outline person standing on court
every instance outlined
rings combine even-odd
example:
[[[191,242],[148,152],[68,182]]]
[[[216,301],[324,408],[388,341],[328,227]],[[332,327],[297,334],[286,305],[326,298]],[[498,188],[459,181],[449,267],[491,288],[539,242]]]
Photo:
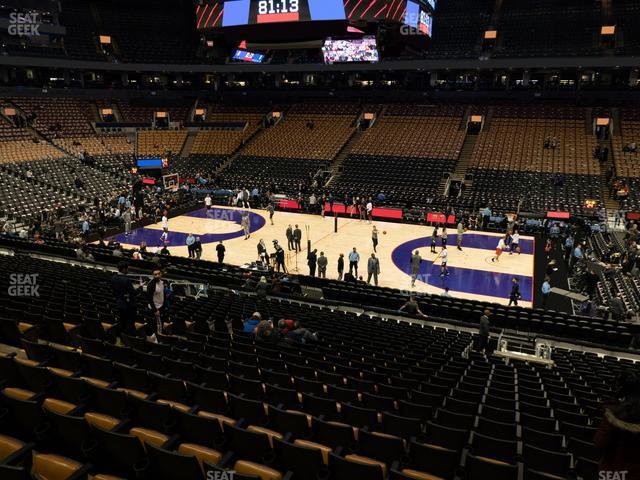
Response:
[[[186,245],[188,249],[188,257],[190,258],[194,258],[195,254],[193,246],[195,242],[195,238],[192,233],[189,233],[186,239]]]
[[[368,276],[367,283],[370,283],[372,275],[373,276],[375,285],[378,286],[378,276],[380,273],[380,265],[379,260],[373,252],[368,260],[367,264],[367,268]]]
[[[324,254],[324,252],[320,252],[320,255],[317,260],[318,272],[318,276],[321,278],[326,278],[326,272],[328,263],[328,259],[327,258]]]
[[[242,225],[244,232],[244,239],[246,240],[251,237],[250,236],[250,226],[249,213],[247,212],[243,212],[242,215],[241,225]]]
[[[166,210],[163,214],[161,221],[162,223],[162,227],[164,239],[166,240],[168,233],[168,218]]]
[[[509,306],[513,305],[518,306],[518,301],[521,297],[519,282],[519,279],[515,276],[512,281],[512,286],[509,298],[510,298],[508,306]]]
[[[431,253],[437,253],[436,251],[436,247],[438,235],[438,226],[436,225],[432,233],[431,238]]]
[[[410,261],[411,273],[411,287],[415,287],[415,282],[419,273],[422,259],[417,249],[412,256]]]
[[[447,244],[448,235],[446,225],[443,228],[442,232],[441,239],[442,248],[445,248]]]
[[[373,206],[371,198],[369,197],[366,204],[366,217],[370,224],[372,223],[372,214]]]
[[[212,205],[212,199],[209,193],[208,192],[204,200],[205,205],[207,210],[210,210]]]
[[[278,243],[274,243],[274,244],[276,251],[275,256],[276,272],[280,272],[281,267],[284,273],[287,273],[287,271],[285,263],[285,254],[284,250]]]
[[[351,275],[353,271],[355,268],[355,275],[357,278],[358,272],[358,265],[360,258],[359,254],[354,246],[352,251],[349,255],[349,272]]]
[[[289,224],[286,230],[286,236],[288,243],[288,249],[289,251],[295,249],[294,240],[293,228],[292,228],[291,224]]]
[[[310,276],[315,277],[317,262],[317,250],[315,249],[308,253],[307,259],[310,273]]]
[[[377,252],[378,238],[378,231],[375,225],[374,225],[372,229],[372,241],[374,252]]]
[[[218,260],[218,263],[223,263],[224,261],[225,254],[226,250],[226,248],[224,245],[222,239],[216,247],[217,256]]]
[[[270,264],[269,263],[269,256],[267,250],[266,245],[263,239],[260,239],[260,240],[257,246],[258,260],[263,262],[266,265]]]
[[[272,203],[269,203],[266,208],[267,213],[268,212],[271,226],[272,225],[274,225],[273,220],[274,213],[275,211],[274,207]]]
[[[462,245],[463,238],[464,232],[464,225],[462,219],[458,222],[457,227],[457,250],[462,251],[461,245]]]
[[[130,235],[132,222],[131,213],[130,209],[125,209],[125,210],[122,216],[124,222],[125,230],[125,236],[126,236]]]
[[[491,310],[485,309],[483,314],[480,319],[478,337],[477,341],[476,350],[481,351],[487,352],[489,347],[490,325],[490,320]]]
[[[342,280],[344,272],[344,254],[340,253],[337,264],[338,276],[338,280]]]
[[[299,252],[301,251],[301,242],[302,234],[301,230],[297,224],[296,223],[294,231],[293,232],[294,246],[296,251]]]
[[[447,245],[443,245],[442,250],[440,254],[441,258],[441,271],[440,276],[448,276],[450,275],[447,264],[448,264],[448,252],[446,246]]]
[[[202,253],[203,250],[201,240],[199,236],[195,236],[195,241],[192,247],[194,253],[195,259],[200,260]]]

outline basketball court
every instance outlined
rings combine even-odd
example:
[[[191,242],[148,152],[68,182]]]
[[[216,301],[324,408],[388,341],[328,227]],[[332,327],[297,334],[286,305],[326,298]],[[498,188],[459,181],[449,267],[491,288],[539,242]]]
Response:
[[[334,218],[321,216],[277,211],[274,216],[274,226],[270,224],[267,211],[249,210],[251,237],[245,241],[241,223],[242,209],[217,206],[211,210],[201,209],[169,220],[169,232],[167,244],[172,255],[189,256],[185,242],[189,233],[200,237],[203,248],[202,259],[217,261],[216,246],[222,240],[226,248],[225,263],[243,265],[258,259],[257,244],[261,238],[265,241],[269,253],[274,252],[272,240],[277,240],[287,253],[286,262],[290,273],[309,274],[306,261],[307,241],[311,241],[311,248],[323,252],[328,259],[327,278],[337,279],[337,261],[340,253],[345,254],[345,266],[348,271],[348,255],[355,246],[360,255],[358,274],[367,280],[367,260],[373,251],[372,226],[377,226],[379,242],[376,254],[380,261],[379,286],[441,295],[446,286],[454,297],[507,304],[513,277],[519,278],[522,297],[518,305],[531,307],[533,297],[534,241],[532,237],[520,236],[521,255],[504,251],[498,262],[492,262],[500,234],[484,232],[468,232],[464,234],[461,251],[456,249],[457,235],[455,229],[448,229],[448,262],[449,276],[440,276],[440,238],[438,242],[437,254],[430,253],[431,236],[433,227],[376,221],[372,224],[353,218],[338,218],[338,232],[334,233]],[[159,223],[134,230],[128,237],[122,234],[111,237],[127,248],[138,247],[143,240],[149,249],[161,245],[162,228]],[[286,228],[297,224],[303,233],[302,244],[303,251],[298,254],[287,250]],[[415,287],[411,288],[410,257],[418,249],[423,261]]]

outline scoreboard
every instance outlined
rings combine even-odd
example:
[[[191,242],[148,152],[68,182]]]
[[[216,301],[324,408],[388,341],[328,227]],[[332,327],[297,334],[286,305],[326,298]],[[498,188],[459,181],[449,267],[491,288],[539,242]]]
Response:
[[[222,16],[222,27],[275,23],[338,20],[346,20],[342,0],[227,0],[224,4],[224,10]]]
[[[197,28],[202,30],[279,23],[315,22],[328,21],[341,21],[353,23],[373,22],[405,23],[408,12],[413,10],[415,4],[419,4],[419,11],[432,13],[437,0],[198,0],[196,8]],[[416,27],[424,33],[428,29],[429,19],[422,22],[416,21]]]

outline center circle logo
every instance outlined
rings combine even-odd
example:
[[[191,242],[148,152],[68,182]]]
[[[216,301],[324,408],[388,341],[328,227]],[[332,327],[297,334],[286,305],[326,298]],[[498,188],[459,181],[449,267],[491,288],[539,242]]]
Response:
[[[266,221],[262,215],[247,210],[212,208],[208,210],[203,208],[180,216],[169,219],[167,240],[162,241],[162,229],[157,226],[152,227],[148,226],[133,230],[129,235],[119,234],[109,238],[123,244],[137,245],[144,241],[148,246],[166,245],[171,247],[185,246],[189,232],[178,232],[172,230],[172,223],[185,218],[192,218],[232,223],[230,230],[220,233],[197,234],[193,232],[194,236],[199,237],[202,244],[206,244],[230,240],[237,238],[244,237],[244,231],[242,225],[242,219],[243,213],[248,213],[250,230],[251,234],[265,227]]]

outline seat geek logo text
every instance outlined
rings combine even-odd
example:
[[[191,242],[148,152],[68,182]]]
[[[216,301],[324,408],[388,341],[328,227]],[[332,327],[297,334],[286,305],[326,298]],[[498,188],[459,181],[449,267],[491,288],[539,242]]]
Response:
[[[12,273],[9,277],[8,295],[14,297],[39,297],[39,286],[37,283],[37,278],[39,274],[28,274]]]
[[[31,13],[23,13],[11,12],[9,15],[9,22],[8,31],[9,35],[22,37],[25,36],[40,36],[39,28],[41,24],[40,14],[35,12]]]
[[[207,471],[206,478],[206,480],[232,480],[234,479],[235,471]]]

